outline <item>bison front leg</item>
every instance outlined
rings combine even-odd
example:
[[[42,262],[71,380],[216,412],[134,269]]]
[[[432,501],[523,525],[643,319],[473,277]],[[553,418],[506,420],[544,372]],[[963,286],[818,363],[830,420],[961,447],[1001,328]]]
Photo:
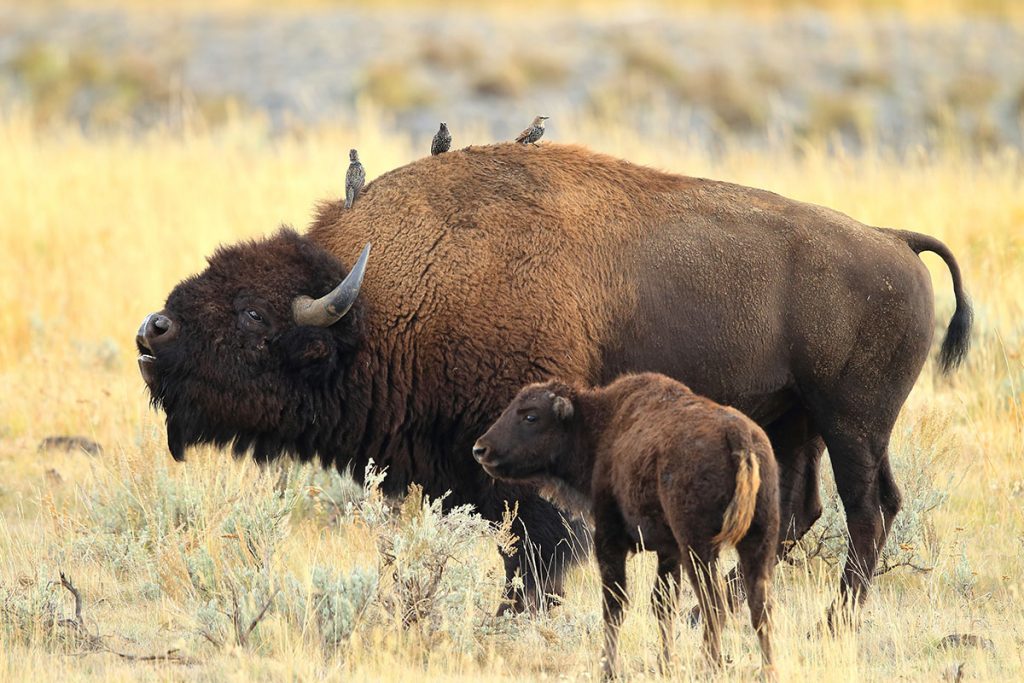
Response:
[[[502,602],[498,610],[499,615],[508,611],[538,610],[559,602],[563,595],[564,574],[569,567],[584,560],[589,552],[589,533],[584,524],[567,520],[558,509],[536,495],[527,495],[518,500],[518,516],[514,524],[514,533],[520,538],[515,554],[503,558],[506,572],[506,584]]]

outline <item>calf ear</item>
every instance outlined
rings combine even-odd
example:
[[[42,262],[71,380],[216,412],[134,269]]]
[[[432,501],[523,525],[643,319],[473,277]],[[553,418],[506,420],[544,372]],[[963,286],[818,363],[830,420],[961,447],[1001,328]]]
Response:
[[[557,418],[564,421],[570,419],[573,415],[574,409],[570,399],[560,396],[556,396],[553,401],[553,410]]]

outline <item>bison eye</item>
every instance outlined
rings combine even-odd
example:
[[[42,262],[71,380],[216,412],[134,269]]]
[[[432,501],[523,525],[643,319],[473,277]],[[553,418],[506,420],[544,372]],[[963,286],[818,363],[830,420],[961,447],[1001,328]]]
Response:
[[[258,323],[263,323],[264,319],[256,310],[250,309],[246,311],[246,312],[250,319]]]
[[[537,421],[538,417],[534,414],[528,414],[523,418],[525,422],[529,423],[533,423]]]

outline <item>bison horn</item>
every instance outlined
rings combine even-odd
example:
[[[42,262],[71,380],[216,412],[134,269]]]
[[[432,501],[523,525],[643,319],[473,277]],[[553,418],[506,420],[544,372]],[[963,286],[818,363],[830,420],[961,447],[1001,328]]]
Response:
[[[296,324],[323,327],[331,326],[347,314],[358,297],[365,271],[366,264],[372,244],[367,243],[355,264],[342,282],[332,291],[317,299],[302,295],[295,298],[292,305],[293,316]]]

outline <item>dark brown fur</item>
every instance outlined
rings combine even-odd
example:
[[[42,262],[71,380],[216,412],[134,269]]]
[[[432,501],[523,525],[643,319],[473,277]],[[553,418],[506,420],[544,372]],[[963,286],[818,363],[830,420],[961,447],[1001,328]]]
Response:
[[[474,503],[487,517],[500,517],[504,499],[519,499],[522,524],[552,575],[547,585],[527,572],[530,590],[556,592],[567,535],[557,511],[530,491],[489,482],[470,457],[471,445],[523,384],[556,376],[587,384],[603,383],[627,371],[659,371],[752,416],[768,432],[779,462],[784,529],[788,538],[798,538],[820,514],[817,475],[826,441],[849,522],[851,549],[843,590],[861,595],[900,500],[887,460],[888,433],[928,354],[934,327],[931,279],[915,251],[937,250],[953,271],[958,306],[943,346],[943,360],[955,365],[966,347],[970,317],[953,256],[935,239],[865,226],[837,212],[729,183],[666,174],[571,146],[505,144],[468,148],[422,159],[382,175],[362,189],[356,210],[345,211],[341,202],[324,204],[306,236],[290,232],[217,250],[205,272],[182,282],[170,295],[164,312],[180,332],[156,341],[152,396],[166,411],[169,443],[177,458],[194,442],[232,443],[264,460],[287,451],[362,473],[368,459],[388,468],[387,487],[396,493],[419,481],[432,496],[452,489],[451,503]],[[294,325],[291,298],[329,292],[367,241],[374,245],[360,297],[351,313],[328,329]],[[244,313],[254,305],[267,324],[255,327]],[[508,559],[508,572],[520,570],[523,557]]]
[[[605,672],[609,676],[615,669],[617,633],[627,595],[625,565],[628,554],[638,548],[657,552],[659,580],[653,598],[662,633],[662,664],[669,662],[675,594],[670,582],[679,583],[679,567],[684,566],[705,614],[705,647],[712,662],[720,663],[720,630],[725,601],[712,574],[722,545],[737,546],[753,624],[760,641],[765,665],[771,665],[768,594],[779,528],[777,469],[769,441],[762,429],[739,412],[692,393],[686,386],[661,374],[625,375],[606,387],[592,390],[574,388],[557,381],[526,386],[474,446],[474,455],[492,477],[515,482],[533,482],[556,497],[556,502],[593,519],[596,556],[602,577],[606,631]]]

